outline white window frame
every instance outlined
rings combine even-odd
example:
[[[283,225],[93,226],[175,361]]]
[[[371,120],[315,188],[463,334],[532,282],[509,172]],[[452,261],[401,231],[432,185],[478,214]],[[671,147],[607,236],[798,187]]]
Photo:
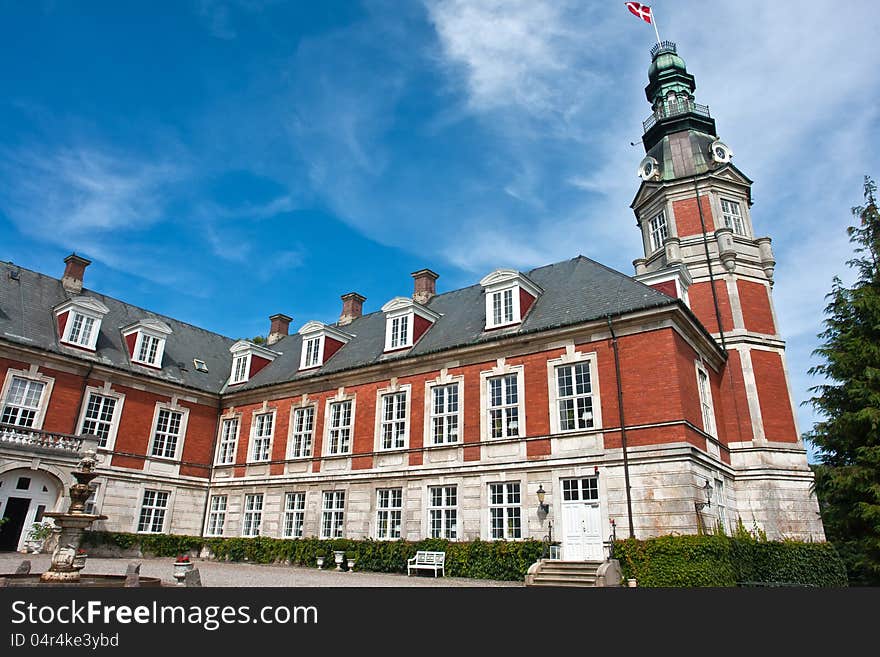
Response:
[[[412,346],[413,342],[414,315],[413,311],[388,317],[386,323],[385,351],[392,351],[404,349]],[[405,333],[401,339],[401,332]]]
[[[458,484],[441,483],[426,487],[426,508],[427,514],[426,521],[427,531],[425,535],[431,538],[441,538],[453,541],[458,541],[461,534],[459,529],[460,523],[460,493]],[[435,505],[435,496],[433,492],[437,489],[441,489],[441,505]],[[455,498],[455,503],[450,506],[448,493],[449,489],[454,490]],[[434,520],[436,512],[440,520],[438,532],[435,536],[435,527]],[[455,519],[450,523],[450,517]]]
[[[264,463],[272,460],[272,451],[276,426],[276,408],[261,408],[252,412],[250,431],[250,438],[248,448],[247,463]],[[269,435],[256,435],[260,424],[257,419],[263,416],[269,416],[271,424]],[[266,441],[265,457],[257,453],[257,446],[262,443]]]
[[[463,423],[464,417],[463,376],[450,377],[445,371],[435,380],[426,382],[425,396],[424,427],[425,445],[439,447],[443,446],[458,445],[463,442]],[[435,413],[434,398],[434,389],[447,387],[456,385],[457,389],[458,408],[457,412],[444,412],[439,415]],[[448,438],[449,418],[456,417],[457,435],[455,441],[445,440],[441,442],[436,442],[435,419],[444,418],[443,425],[445,434]],[[448,400],[444,394],[444,409],[448,408]]]
[[[215,457],[215,465],[222,466],[234,465],[237,459],[238,443],[240,435],[242,417],[240,413],[236,414],[221,416],[217,442],[217,451]],[[226,425],[231,422],[235,422],[234,434],[231,441],[225,439],[227,438]],[[232,447],[229,460],[223,460],[224,445],[231,443]]]
[[[593,432],[602,429],[600,385],[598,379],[598,358],[596,352],[583,352],[577,351],[573,343],[566,346],[566,351],[560,358],[547,360],[550,426],[551,434],[572,434],[584,432]],[[593,426],[588,428],[563,429],[560,416],[557,371],[558,367],[573,366],[586,363],[590,366],[590,373],[593,421]]]
[[[325,405],[323,440],[322,450],[324,456],[344,456],[351,455],[353,447],[356,415],[356,402],[355,395],[347,395],[343,394],[339,394],[335,397],[327,399]],[[333,421],[332,409],[335,404],[341,404],[346,402],[350,403],[350,422],[347,426],[332,427]],[[331,433],[335,430],[340,430],[344,428],[348,428],[348,449],[344,451],[340,449],[336,451],[331,451]]]
[[[513,285],[505,288],[491,291],[486,293],[486,328],[491,329],[514,325],[521,321],[519,285]],[[509,292],[511,295],[511,319],[506,321],[505,312],[504,295]],[[495,300],[497,296],[499,299],[501,314],[501,319],[497,323],[495,320]]]
[[[662,209],[648,220],[648,243],[650,247],[650,252],[653,253],[663,249],[666,238],[669,237],[669,223],[666,210]]]
[[[729,524],[727,518],[726,487],[724,477],[718,478],[716,477],[714,481],[713,497],[713,501],[716,511],[716,521],[720,523],[722,528],[725,532],[729,529]]]
[[[150,332],[143,330],[139,330],[137,336],[132,357],[133,362],[151,367],[160,368],[163,359],[165,344],[165,337],[155,333]],[[156,351],[152,360],[141,358],[141,353],[144,348],[144,343],[147,339],[156,341]]]
[[[83,435],[87,433],[91,434],[95,432],[86,432],[85,426],[86,422],[98,422],[107,424],[107,435],[105,445],[99,445],[99,449],[111,451],[114,449],[125,398],[125,394],[111,390],[109,383],[101,388],[89,386],[85,389],[84,403],[78,421],[78,434]],[[86,417],[90,409],[91,401],[93,394],[108,399],[114,399],[115,403],[112,417],[110,421]]]
[[[102,318],[94,314],[84,312],[78,309],[71,309],[69,312],[62,341],[69,344],[89,349],[94,350],[100,328]],[[82,329],[89,319],[92,322],[88,329],[87,339],[83,339]],[[74,337],[74,330],[77,329],[76,323],[78,319],[82,321],[78,329],[79,334]]]
[[[376,522],[375,539],[380,540],[399,540],[403,538],[403,491],[402,487],[376,489]],[[383,497],[387,503],[383,503]],[[399,504],[394,505],[395,501]]]
[[[323,358],[325,339],[325,335],[313,335],[308,337],[304,336],[302,342],[302,348],[300,370],[311,369],[319,367],[323,364]]]
[[[260,536],[262,531],[262,524],[265,498],[263,493],[252,493],[244,495],[242,506],[241,536],[246,537],[253,537]]]
[[[563,503],[572,502],[599,503],[601,493],[600,486],[599,476],[594,474],[585,476],[564,477],[559,480],[560,501]],[[572,482],[577,482],[575,486],[567,485]],[[584,481],[589,482],[585,488]]]
[[[503,358],[498,360],[497,365],[491,370],[480,372],[481,435],[482,439],[488,441],[522,439],[527,436],[524,370],[524,365],[509,366]],[[517,405],[517,435],[507,435],[497,438],[491,437],[491,427],[490,412],[496,407],[490,407],[490,380],[505,376],[516,375]],[[506,390],[506,384],[504,384],[502,395]],[[507,408],[508,404],[504,404],[501,408]]]
[[[749,234],[742,202],[721,196],[719,200],[723,225],[732,229],[734,235],[748,237]]]
[[[165,532],[169,522],[169,512],[172,506],[172,492],[167,490],[148,488],[145,487],[141,493],[140,499],[141,501],[135,521],[135,525],[136,533],[145,534],[160,534]],[[144,519],[144,512],[146,508],[153,510],[149,515],[149,520],[148,529],[141,529],[142,520]],[[161,511],[161,527],[157,530],[151,529],[154,525],[157,511]],[[160,496],[164,496],[165,506],[159,506],[155,504],[159,500]],[[149,507],[146,507],[147,501],[148,493],[154,493]]]
[[[302,491],[291,491],[285,492],[281,528],[281,533],[283,538],[302,538],[304,535],[305,525],[306,501],[306,493]]]
[[[715,408],[712,396],[711,385],[711,380],[708,369],[700,361],[696,361],[695,365],[698,394],[700,406],[702,423],[704,432],[717,439],[717,428]],[[704,387],[702,377],[705,377],[705,385]]]
[[[167,461],[179,461],[181,456],[186,435],[187,425],[188,421],[189,409],[173,402],[171,403],[158,402],[155,407],[153,419],[151,427],[147,458],[151,459]],[[175,447],[175,452],[173,456],[162,456],[153,454],[156,444],[156,434],[158,429],[160,414],[163,410],[173,413],[180,413],[181,417],[179,425],[179,431],[176,438]]]
[[[347,494],[345,490],[332,490],[328,491],[322,491],[322,498],[320,528],[320,538],[324,539],[339,538],[344,538],[345,534],[345,506]],[[328,529],[328,519],[329,521],[329,532]]]
[[[298,332],[301,337],[299,371],[310,371],[315,370],[323,366],[325,362],[326,344],[327,336],[343,345],[347,344],[354,336],[317,321],[313,320],[306,323]],[[311,361],[307,364],[308,346],[312,340],[318,340],[317,362]]]
[[[507,482],[490,482],[487,489],[488,527],[488,540],[524,540],[524,524],[522,485],[520,481],[509,481]],[[495,536],[495,515],[496,511],[500,511],[501,525],[501,536]],[[500,487],[501,498],[500,502],[496,501],[495,490]],[[511,521],[515,518],[518,524],[515,528],[511,526]],[[515,491],[516,502],[509,500]]]
[[[411,414],[411,384],[395,385],[377,390],[376,403],[375,441],[374,445],[375,451],[380,452],[403,450],[407,449],[409,445]],[[386,400],[403,394],[403,410],[404,416],[402,420],[396,417],[387,421],[385,416],[386,406]],[[394,427],[401,422],[403,423],[403,433],[399,436],[402,440],[402,445],[385,446],[384,435],[386,426],[390,426],[392,442],[395,436]],[[399,409],[399,403],[394,401],[394,410]]]
[[[205,536],[223,536],[225,528],[227,511],[228,511],[228,495],[211,495],[209,501],[208,512],[206,520],[205,531]]]
[[[251,353],[247,353],[234,355],[232,361],[232,368],[230,378],[230,385],[234,385],[244,383],[249,379],[249,375],[251,362]],[[243,362],[243,367],[238,366]]]
[[[35,412],[30,425],[23,425],[19,424],[13,425],[25,429],[41,430],[43,425],[54,385],[54,379],[40,374],[35,365],[28,370],[22,370],[8,369],[0,395],[0,419],[1,421],[6,408],[9,404],[8,399],[14,378],[24,379],[32,382],[44,384],[37,409],[33,409]],[[24,408],[17,405],[16,408]]]
[[[317,405],[312,403],[308,403],[298,406],[292,406],[290,410],[290,416],[286,458],[289,460],[310,458],[314,452],[317,418]],[[300,413],[304,414],[309,412],[311,413],[311,429],[307,432],[300,431],[298,422]],[[298,455],[295,449],[298,436],[305,442],[306,435],[308,440],[308,449],[300,449]]]

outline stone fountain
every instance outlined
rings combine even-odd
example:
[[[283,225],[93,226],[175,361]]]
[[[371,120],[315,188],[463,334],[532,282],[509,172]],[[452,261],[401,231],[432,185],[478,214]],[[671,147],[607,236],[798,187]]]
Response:
[[[107,519],[105,515],[85,513],[86,502],[95,490],[90,482],[100,474],[94,470],[98,463],[97,452],[98,436],[83,436],[81,458],[72,474],[76,481],[69,489],[70,503],[67,512],[48,512],[43,515],[54,520],[58,533],[58,541],[52,555],[50,568],[39,576],[30,574],[30,563],[25,561],[15,574],[0,574],[0,586],[71,586],[100,587],[161,586],[161,580],[156,577],[139,576],[139,565],[131,564],[128,575],[111,575],[95,574],[81,575],[80,571],[85,567],[86,555],[79,552],[84,533],[95,521]]]
[[[85,556],[80,556],[79,551],[84,531],[90,527],[94,521],[107,519],[107,516],[85,513],[85,504],[95,490],[89,483],[99,474],[93,470],[98,463],[96,448],[98,443],[88,437],[84,440],[82,456],[75,470],[71,472],[77,482],[69,488],[71,502],[67,512],[48,512],[43,515],[53,519],[60,531],[57,544],[52,555],[50,568],[40,576],[40,582],[52,582],[75,583],[80,581],[80,572],[85,565]]]

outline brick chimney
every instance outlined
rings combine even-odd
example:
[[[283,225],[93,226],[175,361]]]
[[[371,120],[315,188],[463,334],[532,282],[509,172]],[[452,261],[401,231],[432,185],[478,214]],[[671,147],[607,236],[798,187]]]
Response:
[[[289,326],[292,320],[292,318],[283,314],[276,314],[271,316],[270,317],[270,329],[267,340],[267,345],[273,345],[289,334]]]
[[[82,291],[85,268],[92,262],[73,253],[64,259],[66,266],[61,282],[65,290],[72,294],[78,294]]]
[[[360,294],[352,292],[342,296],[343,306],[342,313],[338,321],[339,325],[345,325],[362,315],[363,302],[367,299]]]
[[[414,289],[413,300],[418,303],[423,304],[427,303],[436,293],[435,283],[439,276],[438,274],[429,269],[422,269],[411,274],[414,280]]]

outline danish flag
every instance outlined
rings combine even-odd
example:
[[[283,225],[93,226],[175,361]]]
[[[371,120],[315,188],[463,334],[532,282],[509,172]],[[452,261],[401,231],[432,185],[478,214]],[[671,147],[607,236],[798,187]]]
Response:
[[[626,2],[625,5],[631,13],[650,24],[654,23],[650,6],[635,2]]]

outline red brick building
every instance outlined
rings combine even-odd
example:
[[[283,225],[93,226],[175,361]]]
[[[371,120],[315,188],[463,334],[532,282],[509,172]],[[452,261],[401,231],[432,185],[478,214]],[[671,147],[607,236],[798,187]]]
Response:
[[[373,312],[364,313],[364,296],[347,294],[337,323],[308,322],[292,334],[288,315],[272,315],[266,344],[236,341],[127,304],[84,287],[88,260],[72,255],[60,280],[7,263],[0,266],[0,511],[9,518],[0,535],[0,550],[22,546],[27,528],[47,510],[61,508],[83,435],[96,435],[103,460],[93,505],[108,516],[107,530],[243,536],[419,539],[433,535],[457,540],[542,538],[552,532],[566,559],[600,559],[612,525],[641,537],[736,522],[761,526],[769,535],[824,539],[803,444],[799,437],[772,300],[773,257],[767,237],[757,237],[751,219],[750,180],[731,163],[731,149],[719,140],[708,108],[694,103],[694,82],[672,43],[655,46],[646,92],[653,111],[646,123],[640,187],[632,205],[645,247],[632,278],[581,256],[526,272],[498,269],[470,287],[436,295],[436,272],[415,271],[412,297],[395,297]]]

